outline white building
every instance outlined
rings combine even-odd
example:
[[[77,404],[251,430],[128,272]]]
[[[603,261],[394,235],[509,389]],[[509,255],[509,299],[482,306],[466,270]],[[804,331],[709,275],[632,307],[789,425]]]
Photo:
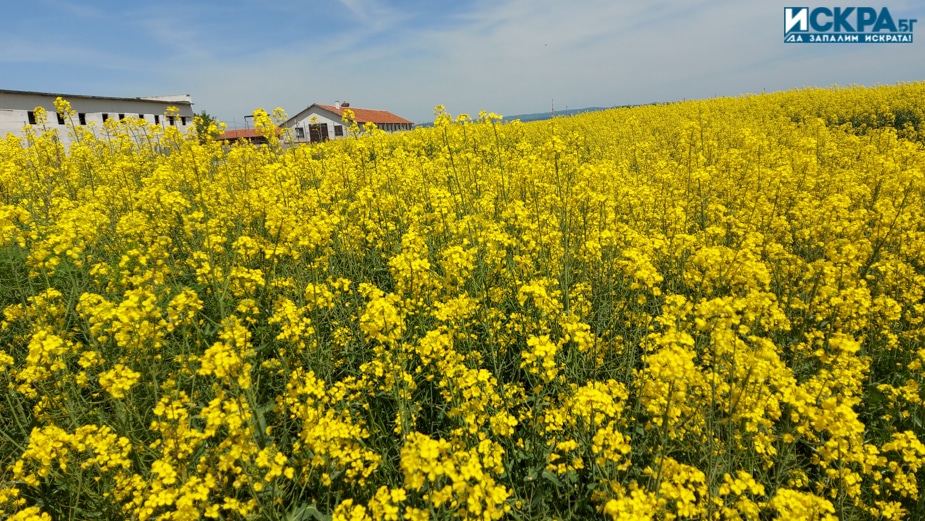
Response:
[[[410,130],[414,127],[412,122],[387,111],[349,107],[348,103],[335,102],[335,105],[313,104],[289,119],[282,126],[293,130],[290,134],[294,143],[322,142],[331,139],[338,139],[347,135],[347,129],[342,117],[345,108],[353,111],[355,120],[361,128],[368,122],[374,123],[379,129],[389,133]]]
[[[193,124],[193,112],[190,94],[183,95],[127,98],[16,91],[0,89],[0,138],[10,134],[22,137],[22,127],[35,123],[34,108],[41,106],[46,110],[47,116],[46,126],[50,129],[59,129],[59,136],[66,145],[69,141],[66,126],[67,121],[56,113],[54,102],[58,96],[68,101],[77,115],[72,123],[76,126],[96,123],[98,128],[108,119],[142,118],[151,123],[164,126],[174,125],[182,132]],[[175,107],[178,111],[176,116],[165,116],[168,107]]]

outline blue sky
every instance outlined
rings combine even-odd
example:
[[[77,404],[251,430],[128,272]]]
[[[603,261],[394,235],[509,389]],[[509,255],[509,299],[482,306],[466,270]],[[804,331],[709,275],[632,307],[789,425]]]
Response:
[[[3,3],[3,29],[0,33],[0,89],[127,97],[191,93],[196,111],[206,110],[235,128],[252,109],[283,107],[291,116],[314,102],[350,101],[353,106],[388,110],[416,122],[432,121],[433,106],[443,103],[452,115],[487,110],[506,115],[548,111],[554,100],[556,111],[591,106],[608,106],[755,93],[809,86],[889,84],[925,80],[925,1],[891,0],[885,3],[810,3],[790,0],[758,1],[726,0],[663,1],[581,0],[343,0],[331,2],[283,0],[121,0],[33,0]],[[894,18],[917,18],[914,44],[799,45],[783,43],[783,7],[796,5],[888,7]]]

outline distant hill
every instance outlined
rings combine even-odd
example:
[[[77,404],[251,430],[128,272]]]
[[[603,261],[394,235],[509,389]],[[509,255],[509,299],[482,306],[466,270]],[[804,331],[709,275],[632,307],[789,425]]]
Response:
[[[550,119],[553,117],[552,112],[543,112],[539,113],[523,114],[518,115],[506,116],[502,120],[506,122],[517,120],[524,122],[536,121]],[[556,112],[555,116],[569,116],[587,112],[594,112],[608,109],[613,107],[585,107],[587,108],[571,109]]]
[[[538,113],[522,114],[508,116],[504,116],[502,122],[509,122],[517,120],[524,122],[538,121],[551,119],[554,115],[550,112],[542,112]],[[588,107],[576,109],[570,109],[556,112],[554,117],[570,116],[582,113],[606,110],[613,108],[622,108],[629,107],[632,105],[622,105],[624,106],[606,107]],[[426,122],[422,123],[415,123],[415,127],[428,127],[433,126],[433,122]]]

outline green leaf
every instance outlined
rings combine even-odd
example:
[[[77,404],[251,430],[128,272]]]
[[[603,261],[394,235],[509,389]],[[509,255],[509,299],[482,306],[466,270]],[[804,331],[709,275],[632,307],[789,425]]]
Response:
[[[558,487],[563,487],[564,485],[557,475],[553,473],[548,470],[544,470],[542,473],[542,477],[547,480],[551,482]]]
[[[316,521],[331,521],[332,517],[333,516],[325,514],[318,510],[314,503],[309,505],[303,504],[296,510],[290,513],[285,517],[286,521],[306,521],[313,518]]]

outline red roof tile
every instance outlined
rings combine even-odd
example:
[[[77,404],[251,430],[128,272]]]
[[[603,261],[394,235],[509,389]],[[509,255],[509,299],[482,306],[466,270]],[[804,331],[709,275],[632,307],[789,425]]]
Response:
[[[341,116],[343,115],[343,110],[348,109],[353,111],[357,123],[361,125],[368,122],[374,123],[378,125],[383,124],[413,124],[412,122],[387,111],[348,107],[343,107],[339,109],[330,105],[317,104],[317,106]]]
[[[234,130],[226,130],[218,139],[226,140],[239,139],[256,138],[260,137],[255,129],[238,129]]]

